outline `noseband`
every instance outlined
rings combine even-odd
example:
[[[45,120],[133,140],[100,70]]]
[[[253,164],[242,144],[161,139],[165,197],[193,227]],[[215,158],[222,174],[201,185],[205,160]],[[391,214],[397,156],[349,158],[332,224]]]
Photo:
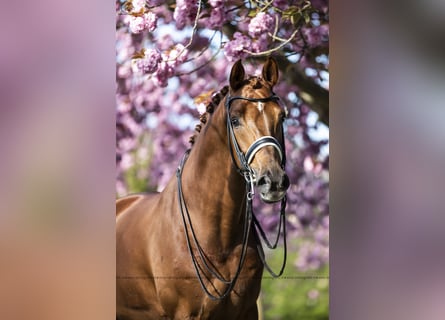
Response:
[[[284,143],[284,134],[282,129],[282,137],[283,145],[281,145],[277,139],[271,136],[263,136],[253,142],[248,149],[245,154],[241,151],[234,132],[230,118],[230,105],[233,100],[244,100],[252,102],[261,102],[278,101],[279,97],[274,94],[266,98],[250,98],[239,96],[229,97],[228,95],[225,101],[227,133],[228,137],[228,145],[233,162],[239,172],[244,178],[246,182],[246,194],[247,200],[243,230],[242,247],[241,254],[236,271],[232,279],[226,280],[206,260],[205,254],[196,237],[191,221],[190,215],[187,208],[183,194],[181,178],[183,169],[186,161],[191,150],[186,151],[178,167],[176,175],[177,177],[179,206],[182,217],[188,250],[198,279],[201,286],[205,293],[213,300],[221,300],[228,296],[233,289],[240,274],[246,256],[248,240],[252,222],[269,249],[275,249],[277,246],[282,227],[283,225],[283,241],[284,245],[283,262],[280,270],[277,274],[272,270],[266,262],[261,240],[256,231],[253,233],[257,241],[257,251],[265,267],[274,278],[282,275],[286,262],[287,253],[286,236],[285,211],[286,205],[286,196],[281,200],[280,221],[277,236],[274,244],[271,244],[267,238],[259,222],[253,213],[252,204],[254,193],[255,174],[250,165],[256,153],[260,151],[263,147],[272,146],[277,150],[280,160],[282,169],[284,169],[286,162]],[[223,293],[216,295],[212,294],[206,287],[203,280],[202,272],[202,268],[198,265],[197,258],[194,254],[189,233],[189,229],[202,263],[206,270],[216,278],[227,286]],[[238,167],[232,147],[232,144],[241,167]]]

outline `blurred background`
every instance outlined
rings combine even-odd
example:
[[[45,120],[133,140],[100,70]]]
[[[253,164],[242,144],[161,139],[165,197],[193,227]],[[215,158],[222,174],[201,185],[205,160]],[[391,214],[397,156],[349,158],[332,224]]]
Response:
[[[262,319],[328,319],[329,259],[329,68],[329,13],[327,1],[203,1],[120,1],[116,2],[117,13],[116,50],[117,106],[116,155],[117,171],[116,190],[117,196],[143,191],[161,191],[174,174],[183,153],[190,145],[189,140],[212,95],[228,83],[230,69],[236,60],[243,59],[248,74],[259,75],[266,57],[273,56],[278,62],[280,70],[280,81],[273,91],[282,98],[289,112],[285,125],[287,158],[287,172],[291,181],[286,212],[290,253],[285,276],[274,280],[265,271],[261,296]],[[279,207],[257,202],[255,213],[272,240],[278,231]],[[282,251],[268,253],[273,266],[278,270],[282,259]]]
[[[444,64],[445,1],[340,1],[331,6],[333,21],[331,39],[331,111],[331,198],[330,205],[332,217],[330,243],[331,301],[330,316],[335,319],[444,319],[445,307],[442,302],[445,295],[445,258],[443,247],[445,240],[444,164],[445,160],[445,73]]]

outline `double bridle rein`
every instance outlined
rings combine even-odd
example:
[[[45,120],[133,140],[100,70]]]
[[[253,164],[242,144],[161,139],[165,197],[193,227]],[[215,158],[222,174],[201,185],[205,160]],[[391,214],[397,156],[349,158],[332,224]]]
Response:
[[[252,143],[245,154],[241,150],[235,136],[230,116],[230,105],[235,100],[244,100],[252,102],[258,102],[279,101],[279,97],[274,94],[266,98],[251,98],[239,96],[227,96],[224,104],[226,112],[226,121],[228,136],[228,146],[232,159],[233,164],[237,167],[238,172],[243,176],[246,182],[246,206],[242,242],[242,249],[236,272],[231,280],[226,280],[212,267],[208,263],[203,250],[198,241],[192,225],[190,216],[184,199],[181,179],[184,166],[187,159],[190,153],[191,149],[187,150],[182,158],[177,170],[177,186],[180,212],[182,217],[188,250],[198,279],[201,286],[205,293],[213,300],[221,300],[228,296],[233,289],[236,282],[240,274],[246,256],[248,240],[252,222],[252,220],[258,232],[253,232],[257,243],[257,250],[263,264],[274,279],[282,275],[286,262],[287,255],[286,232],[285,214],[286,202],[286,195],[281,201],[281,205],[279,226],[277,236],[273,244],[268,240],[264,231],[254,214],[252,208],[252,203],[254,196],[254,185],[256,178],[253,170],[250,165],[256,153],[266,146],[271,146],[275,148],[280,156],[281,166],[284,169],[286,161],[284,142],[284,134],[282,129],[282,144],[275,138],[271,136],[265,136],[261,137]],[[211,274],[217,279],[228,286],[222,294],[215,295],[209,292],[203,281],[202,275],[198,265],[197,258],[193,253],[192,245],[189,233],[189,229],[203,265],[207,270]],[[279,272],[275,273],[266,262],[261,239],[262,237],[268,248],[275,249],[278,243],[281,231],[283,227],[283,237],[284,249],[282,266]],[[235,154],[240,165],[239,168],[235,159]]]

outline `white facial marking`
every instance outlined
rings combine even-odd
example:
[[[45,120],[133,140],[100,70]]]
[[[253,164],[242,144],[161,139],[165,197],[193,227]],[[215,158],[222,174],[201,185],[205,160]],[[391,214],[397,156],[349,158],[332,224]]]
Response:
[[[262,102],[258,102],[257,109],[258,107],[259,112],[263,112],[264,108],[264,103]]]

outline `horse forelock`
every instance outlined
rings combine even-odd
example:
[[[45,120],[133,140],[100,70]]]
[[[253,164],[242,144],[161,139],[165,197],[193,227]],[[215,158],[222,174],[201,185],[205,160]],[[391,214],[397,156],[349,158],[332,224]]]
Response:
[[[269,91],[273,90],[272,89],[271,85],[267,81],[260,77],[254,76],[250,76],[244,81],[243,86],[243,90],[252,91],[260,91],[264,90],[269,92],[265,93],[265,94],[270,95]]]

